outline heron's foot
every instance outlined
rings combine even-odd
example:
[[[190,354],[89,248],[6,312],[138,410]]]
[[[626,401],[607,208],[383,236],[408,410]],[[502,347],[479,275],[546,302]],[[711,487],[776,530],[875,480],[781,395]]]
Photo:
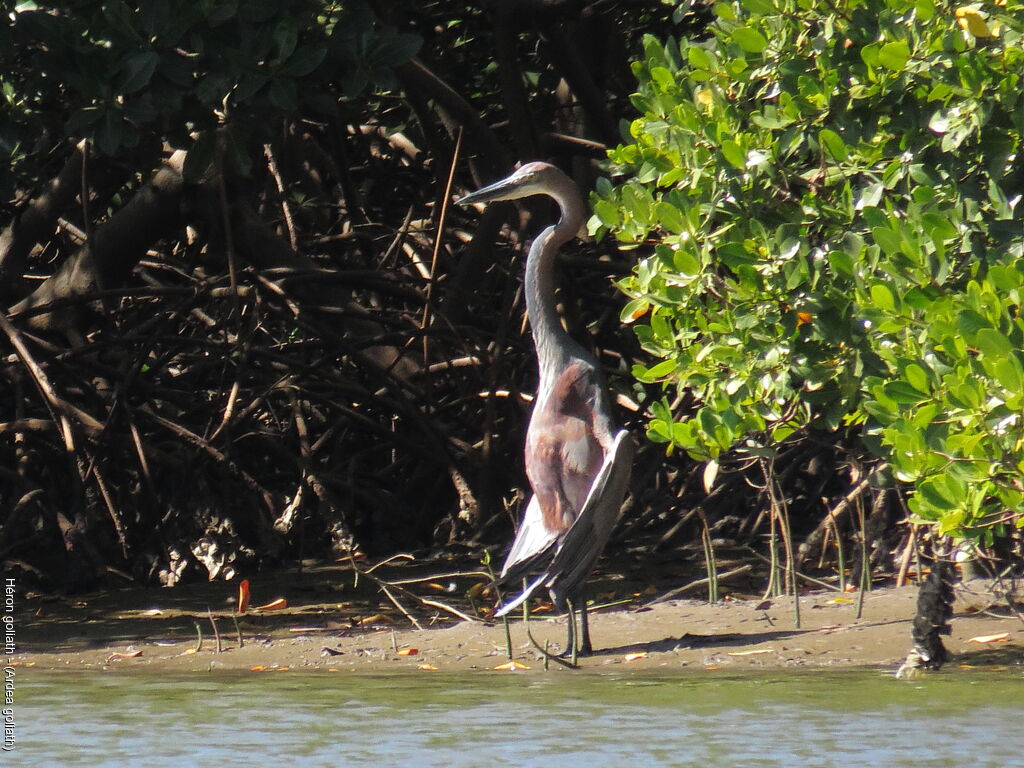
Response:
[[[533,636],[527,623],[526,629],[528,638],[535,649],[541,654],[545,661],[545,669],[547,669],[548,661],[553,661],[562,666],[572,669],[578,669],[574,661],[570,658],[571,654],[567,651],[560,654],[551,653],[546,648],[541,646]]]
[[[586,645],[577,649],[575,655],[578,657],[585,657],[593,655],[593,647],[589,644]],[[573,649],[570,646],[557,655],[563,658],[571,658],[573,655]]]

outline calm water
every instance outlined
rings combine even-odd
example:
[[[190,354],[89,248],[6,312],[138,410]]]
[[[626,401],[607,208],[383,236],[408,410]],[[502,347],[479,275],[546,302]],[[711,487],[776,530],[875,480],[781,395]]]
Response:
[[[201,675],[173,678],[120,673],[19,672],[17,694],[17,751],[0,755],[2,766],[160,767],[284,765],[295,766],[545,766],[572,768],[672,766],[913,766],[917,768],[936,766],[1024,766],[1024,672],[1013,668],[997,674],[955,670],[921,682],[905,683],[876,672],[775,672],[771,676],[697,671],[668,675],[521,674],[484,671],[455,676],[432,672],[374,677],[341,673],[304,674],[295,672]]]

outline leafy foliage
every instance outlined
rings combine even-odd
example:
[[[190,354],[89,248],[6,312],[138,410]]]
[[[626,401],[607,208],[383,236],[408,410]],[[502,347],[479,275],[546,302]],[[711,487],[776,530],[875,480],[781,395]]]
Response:
[[[708,40],[663,43],[649,37],[634,70],[639,82],[630,142],[610,154],[621,184],[599,187],[591,229],[635,245],[655,234],[656,244],[621,287],[632,299],[622,313],[656,363],[633,371],[640,380],[694,392],[699,406],[692,416],[673,411],[667,398],[655,406],[648,437],[706,461],[728,450],[763,456],[809,429],[855,429],[899,481],[913,484],[910,509],[950,534],[993,538],[1009,523],[1024,524],[1024,208],[1024,87],[1024,7],[1019,0],[955,7],[932,0],[741,0],[717,3]]]
[[[356,97],[370,86],[394,84],[390,67],[407,59],[418,50],[420,38],[379,24],[365,3],[331,3],[318,0],[245,0],[193,2],[182,0],[143,0],[137,4],[72,0],[54,3],[22,3],[12,16],[13,24],[0,34],[0,83],[9,108],[0,119],[0,147],[17,158],[29,155],[39,136],[87,135],[99,150],[110,156],[147,138],[165,139],[178,148],[191,148],[186,171],[195,178],[213,161],[216,141],[213,129],[220,125],[224,157],[230,169],[245,174],[250,169],[252,147],[266,140],[266,131],[303,108],[333,115],[334,98],[326,93],[330,84],[347,97]]]

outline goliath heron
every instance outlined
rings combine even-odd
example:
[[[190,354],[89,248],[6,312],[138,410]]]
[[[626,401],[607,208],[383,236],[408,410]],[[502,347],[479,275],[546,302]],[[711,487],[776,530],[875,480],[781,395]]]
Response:
[[[526,306],[539,362],[539,384],[527,433],[525,453],[526,469],[533,493],[497,584],[513,584],[529,574],[537,574],[515,598],[505,603],[495,615],[502,616],[526,601],[540,586],[547,588],[556,607],[569,613],[566,653],[591,653],[586,603],[580,593],[617,521],[632,467],[633,444],[625,430],[616,430],[599,362],[563,330],[555,299],[555,258],[560,246],[575,237],[584,219],[584,206],[576,185],[562,172],[548,163],[534,162],[523,166],[508,177],[461,198],[460,204],[516,199],[538,194],[548,195],[558,203],[561,213],[558,223],[543,230],[534,240],[528,254],[525,279]],[[580,613],[580,632],[576,632],[576,611]]]

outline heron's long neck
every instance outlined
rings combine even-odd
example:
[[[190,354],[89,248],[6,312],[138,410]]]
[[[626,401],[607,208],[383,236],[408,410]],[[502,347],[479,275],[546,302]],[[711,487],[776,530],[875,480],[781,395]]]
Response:
[[[546,229],[536,237],[528,253],[525,281],[525,291],[527,310],[538,358],[542,391],[553,382],[554,377],[565,365],[569,357],[585,354],[582,349],[563,329],[556,305],[555,294],[555,259],[560,246],[575,237],[583,220],[584,207],[573,184],[566,178],[567,188],[551,193],[561,207],[561,217],[556,225]]]

